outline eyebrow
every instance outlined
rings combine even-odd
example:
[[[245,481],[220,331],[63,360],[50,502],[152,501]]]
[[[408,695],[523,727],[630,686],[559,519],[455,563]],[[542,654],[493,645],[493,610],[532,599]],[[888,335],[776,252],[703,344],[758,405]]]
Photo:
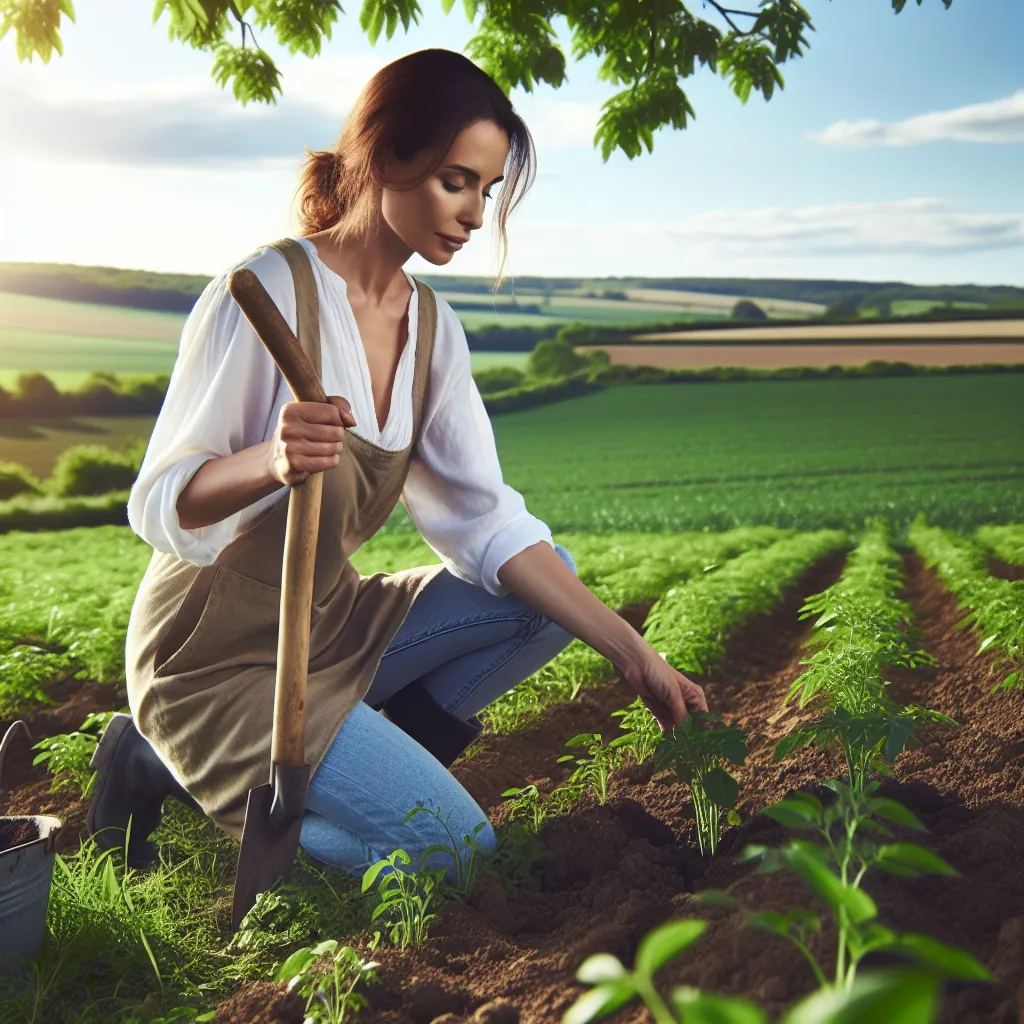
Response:
[[[481,177],[479,173],[470,168],[463,165],[453,164],[445,165],[447,169],[454,169],[462,172],[466,174],[470,177],[476,180],[480,180]],[[489,184],[493,184],[503,180],[503,175],[499,175]]]

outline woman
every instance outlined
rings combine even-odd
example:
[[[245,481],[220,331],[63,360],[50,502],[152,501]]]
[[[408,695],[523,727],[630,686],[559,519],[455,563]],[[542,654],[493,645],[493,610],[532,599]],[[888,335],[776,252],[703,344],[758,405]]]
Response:
[[[447,769],[482,729],[476,712],[537,670],[578,637],[612,660],[666,729],[687,717],[686,703],[706,711],[702,690],[672,668],[577,579],[572,558],[502,479],[489,420],[473,380],[465,333],[449,304],[401,269],[414,252],[442,266],[483,222],[484,204],[500,181],[498,219],[503,245],[513,189],[534,170],[530,133],[495,82],[458,52],[429,48],[396,60],[371,78],[348,117],[334,149],[311,154],[300,181],[300,235],[260,248],[210,282],[189,316],[167,394],[129,501],[129,523],[155,549],[132,610],[126,646],[126,673],[131,714],[114,717],[93,758],[98,775],[87,824],[101,846],[120,845],[132,814],[129,862],[141,866],[156,856],[148,837],[158,823],[164,796],[173,795],[240,839],[246,794],[268,779],[284,530],[289,489],[314,473],[324,473],[311,623],[306,752],[312,771],[299,843],[311,857],[356,875],[400,846],[417,861],[426,846],[472,836],[493,851],[495,834],[481,809]],[[243,265],[258,275],[320,375],[329,403],[298,402],[226,288],[230,273]],[[399,499],[442,564],[361,577],[348,557],[384,524]],[[425,860],[455,876],[452,856],[436,851]],[[404,816],[418,801],[440,814]]]

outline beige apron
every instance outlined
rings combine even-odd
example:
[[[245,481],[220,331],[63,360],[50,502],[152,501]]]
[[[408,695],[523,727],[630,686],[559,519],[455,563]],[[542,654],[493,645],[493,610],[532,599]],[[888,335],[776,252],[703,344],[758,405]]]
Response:
[[[138,729],[217,826],[240,841],[248,790],[269,781],[283,550],[289,500],[282,498],[224,548],[211,565],[199,566],[155,549],[131,611],[126,644],[126,675],[129,703]],[[436,324],[436,303],[433,291],[417,279],[419,312],[412,400],[412,443],[401,452],[383,449],[348,431],[339,464],[324,472],[311,620],[306,729],[306,759],[314,773],[350,711],[365,696],[381,659],[420,591],[445,568],[440,563],[387,574],[360,575],[348,558],[385,523],[400,498],[421,425]],[[285,239],[272,244],[288,261],[296,284],[297,336],[319,378],[322,369],[317,289],[308,255],[299,243]]]

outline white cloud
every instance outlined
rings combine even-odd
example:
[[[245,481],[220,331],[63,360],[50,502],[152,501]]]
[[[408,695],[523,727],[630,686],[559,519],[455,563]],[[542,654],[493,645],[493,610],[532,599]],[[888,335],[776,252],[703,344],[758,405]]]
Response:
[[[282,78],[283,95],[273,104],[251,103],[244,107],[208,76],[194,75],[179,79],[134,84],[128,91],[119,83],[71,82],[39,74],[37,68],[20,69],[0,79],[0,150],[5,156],[123,166],[239,170],[243,168],[298,167],[305,147],[326,148],[336,139],[347,114],[365,83],[387,61],[376,55],[346,54],[297,59],[284,66]],[[596,106],[530,94],[517,101],[540,149],[592,144],[598,113]]]
[[[820,132],[807,131],[804,136],[825,145],[850,148],[884,145],[889,146],[908,146],[947,140],[972,142],[1001,143],[1024,142],[1024,88],[1002,99],[933,112],[890,123],[875,120],[839,121]]]
[[[882,202],[775,206],[752,210],[714,209],[673,221],[619,223],[598,215],[591,221],[510,222],[510,247],[513,264],[525,273],[570,274],[609,273],[608,267],[623,267],[623,253],[629,253],[629,269],[615,272],[660,276],[682,272],[704,273],[702,268],[768,266],[774,261],[797,261],[804,275],[815,273],[810,261],[834,257],[879,257],[896,267],[909,257],[931,257],[1001,251],[1024,246],[1024,212],[978,213],[955,210],[947,200],[929,196]],[[476,269],[465,268],[464,273],[483,273],[491,269],[484,259]]]

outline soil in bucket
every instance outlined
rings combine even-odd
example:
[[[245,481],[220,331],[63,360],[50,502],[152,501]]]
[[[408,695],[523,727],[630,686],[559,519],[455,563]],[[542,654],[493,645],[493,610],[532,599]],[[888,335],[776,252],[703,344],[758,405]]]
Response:
[[[0,853],[39,839],[39,828],[35,819],[15,817],[0,819]]]

